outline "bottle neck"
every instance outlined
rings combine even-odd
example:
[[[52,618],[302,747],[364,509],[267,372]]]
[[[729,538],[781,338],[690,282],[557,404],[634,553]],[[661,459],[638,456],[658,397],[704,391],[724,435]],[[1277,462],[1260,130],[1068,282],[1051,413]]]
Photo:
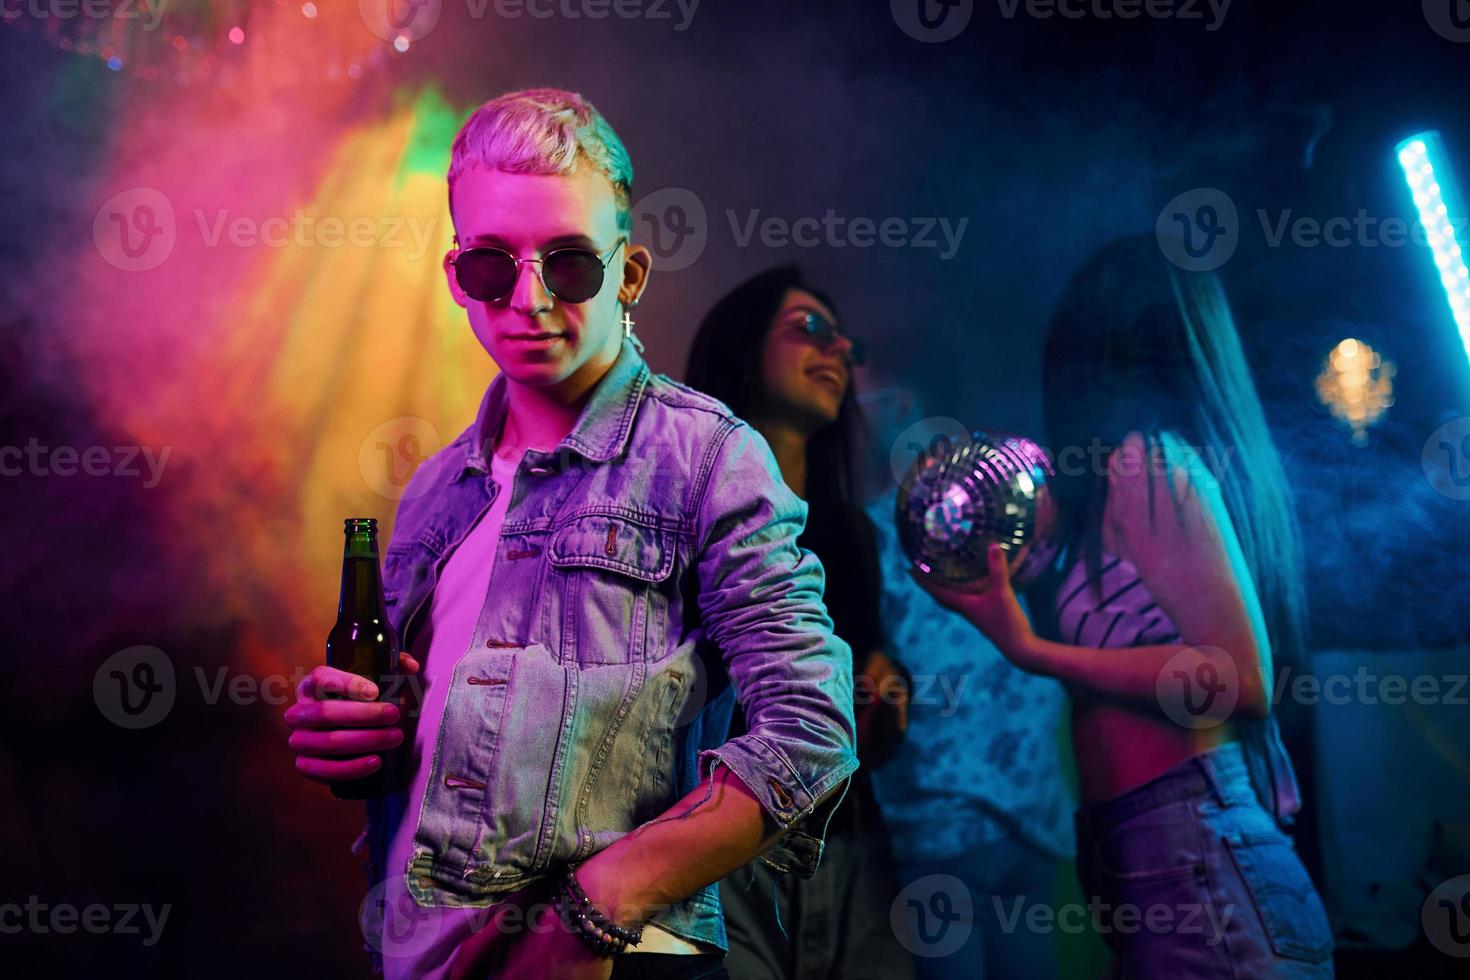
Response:
[[[376,529],[350,528],[346,530],[338,621],[356,621],[381,620],[386,618],[379,562]]]

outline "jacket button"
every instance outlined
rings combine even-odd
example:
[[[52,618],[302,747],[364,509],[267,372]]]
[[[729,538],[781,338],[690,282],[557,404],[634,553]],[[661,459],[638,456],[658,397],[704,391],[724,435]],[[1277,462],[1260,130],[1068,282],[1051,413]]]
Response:
[[[775,796],[779,806],[783,809],[790,809],[793,804],[792,798],[784,787],[773,777],[769,779],[769,784]]]
[[[486,785],[482,782],[455,774],[449,773],[443,779],[444,787],[452,789],[473,789],[483,791]]]

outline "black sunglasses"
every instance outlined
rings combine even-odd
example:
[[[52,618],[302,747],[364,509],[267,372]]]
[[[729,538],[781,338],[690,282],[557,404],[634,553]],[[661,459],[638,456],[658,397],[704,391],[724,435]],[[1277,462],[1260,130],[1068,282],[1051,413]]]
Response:
[[[825,349],[846,335],[839,330],[837,326],[815,312],[808,311],[803,316],[802,320],[796,323],[796,329],[809,338],[820,347]],[[844,357],[848,364],[859,365],[864,364],[866,352],[864,346],[857,340],[847,336],[850,346]]]
[[[628,241],[625,235],[606,252],[607,257],[589,248],[573,246],[553,249],[540,258],[518,258],[502,248],[485,246],[463,249],[452,259],[457,282],[466,295],[480,302],[499,302],[509,297],[514,290],[522,263],[539,263],[541,281],[548,294],[564,302],[579,303],[588,301],[599,293],[604,283],[606,268],[619,247]]]

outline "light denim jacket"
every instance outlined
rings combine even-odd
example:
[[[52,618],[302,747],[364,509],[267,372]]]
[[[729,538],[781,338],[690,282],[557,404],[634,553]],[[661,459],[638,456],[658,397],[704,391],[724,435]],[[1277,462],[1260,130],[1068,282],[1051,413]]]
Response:
[[[815,556],[797,546],[807,506],[785,486],[766,441],[719,402],[651,372],[628,341],[557,451],[526,453],[509,488],[494,484],[485,452],[504,415],[504,378],[490,384],[474,424],[418,469],[400,505],[383,565],[388,613],[409,648],[446,561],[499,492],[512,492],[472,645],[453,672],[422,810],[400,793],[368,804],[370,884],[381,883],[389,840],[403,818],[417,822],[407,889],[421,905],[486,906],[571,862],[582,861],[672,806],[719,763],[734,771],[786,834],[764,859],[779,869],[810,878],[820,858],[825,821],[856,767],[851,651],[835,634],[822,600],[824,573]],[[716,888],[711,885],[654,917],[661,926],[683,937],[727,948]],[[727,741],[730,714],[737,695],[749,721],[749,733]]]

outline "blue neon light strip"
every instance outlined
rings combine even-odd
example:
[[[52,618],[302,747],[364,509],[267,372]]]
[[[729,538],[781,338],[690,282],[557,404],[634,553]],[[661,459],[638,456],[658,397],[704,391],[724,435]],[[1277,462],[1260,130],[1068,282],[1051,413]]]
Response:
[[[1461,213],[1451,214],[1450,207],[1461,202],[1438,132],[1430,131],[1409,138],[1398,145],[1397,154],[1412,194],[1463,344],[1470,358],[1470,272],[1467,268],[1461,244],[1457,239],[1456,226],[1464,227],[1467,215]]]

